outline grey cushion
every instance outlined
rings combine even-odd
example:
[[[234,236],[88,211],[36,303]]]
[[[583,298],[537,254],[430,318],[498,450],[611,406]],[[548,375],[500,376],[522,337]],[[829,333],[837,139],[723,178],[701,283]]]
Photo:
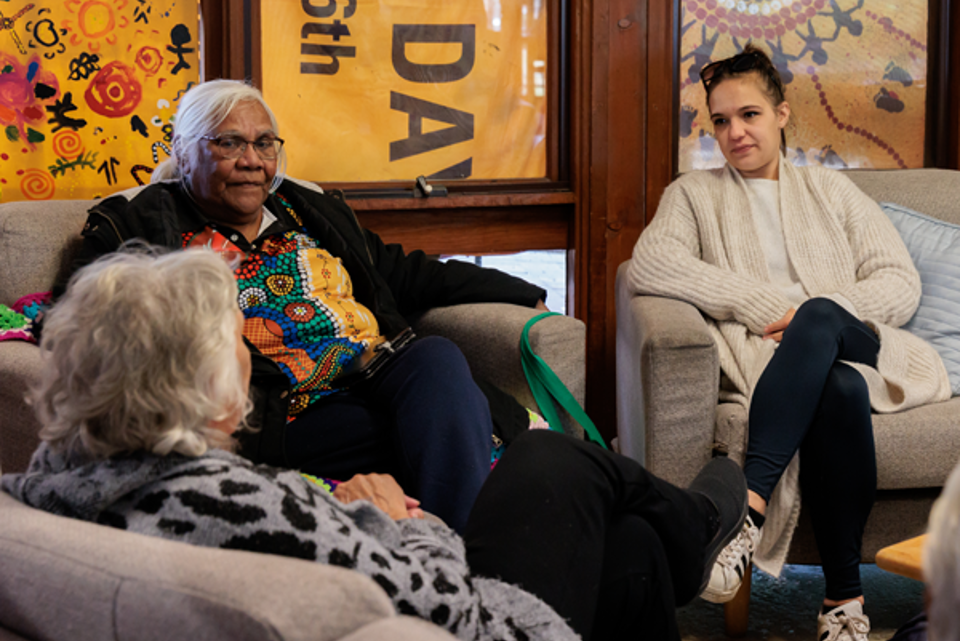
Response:
[[[55,516],[22,505],[0,492],[0,626],[29,639],[339,639],[385,619],[395,619],[393,607],[381,589],[369,578],[348,570],[300,560],[246,552],[207,549],[134,534],[102,526]],[[380,635],[355,638],[390,638],[389,625]],[[439,638],[453,638],[438,629]]]
[[[878,472],[878,488],[885,489],[941,487],[960,457],[960,397],[954,397],[948,401],[915,408],[905,412],[873,416]]]
[[[82,242],[80,232],[93,201],[87,200],[20,202],[0,205],[0,304],[11,305],[22,296],[51,289],[59,276],[67,270]],[[0,342],[0,469],[10,472],[23,470],[38,441],[36,434],[38,426],[32,412],[24,405],[23,398],[28,382],[35,380],[39,367],[39,351],[34,345],[12,341]]]
[[[902,328],[925,340],[937,350],[948,372],[953,395],[960,394],[960,227],[922,214],[892,203],[881,203],[881,207],[899,232],[920,275],[922,286],[922,294],[918,308],[913,316]]]
[[[458,345],[467,358],[473,374],[497,385],[504,391],[516,397],[521,404],[535,411],[539,410],[523,374],[519,347],[522,330],[528,320],[542,312],[538,310],[514,305],[485,303],[460,305],[430,310],[413,324],[418,335],[437,335],[446,337]],[[553,370],[582,406],[585,395],[585,325],[577,319],[558,315],[543,319],[532,327],[529,336],[531,347]],[[565,412],[560,411],[564,431],[582,437],[583,431]]]
[[[50,290],[61,271],[68,268],[81,243],[80,232],[93,201],[87,200],[63,201],[21,202],[0,206],[0,304],[10,305],[23,295]]]

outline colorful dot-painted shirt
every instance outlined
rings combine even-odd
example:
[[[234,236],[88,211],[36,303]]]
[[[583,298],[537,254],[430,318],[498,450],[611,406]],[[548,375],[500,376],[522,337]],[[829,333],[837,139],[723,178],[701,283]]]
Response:
[[[383,341],[374,314],[354,298],[351,280],[340,259],[331,255],[301,228],[282,230],[272,234],[270,226],[246,252],[238,245],[243,243],[234,235],[227,237],[212,225],[183,234],[183,247],[207,246],[221,253],[235,253],[243,258],[235,271],[239,292],[239,304],[245,318],[243,335],[265,355],[275,361],[293,385],[289,413],[292,419],[317,399],[335,392],[332,382],[357,356]],[[290,215],[297,218],[289,204],[280,200]]]

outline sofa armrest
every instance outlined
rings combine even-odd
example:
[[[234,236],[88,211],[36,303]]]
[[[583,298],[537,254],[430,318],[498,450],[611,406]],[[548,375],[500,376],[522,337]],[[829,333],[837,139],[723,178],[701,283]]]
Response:
[[[412,631],[425,631],[425,624],[398,617],[385,592],[371,579],[351,570],[303,560],[243,551],[205,548],[147,536],[54,515],[30,508],[0,491],[0,626],[29,639],[233,639],[339,640],[345,638],[403,640],[413,638]],[[436,627],[422,638],[453,640],[446,632]]]
[[[630,293],[625,280],[627,262],[618,269],[616,298],[617,318],[617,398],[619,443],[621,452],[642,462],[649,469],[663,478],[685,487],[709,459],[713,447],[720,374],[718,350],[704,320],[696,307],[678,300],[651,296],[635,296]]]
[[[522,331],[526,321],[542,312],[535,309],[515,305],[486,303],[461,305],[431,309],[414,322],[414,329],[420,336],[435,335],[444,337],[455,343],[465,355],[474,375],[495,384],[504,391],[514,396],[524,406],[539,412],[522,370],[519,345]],[[531,347],[535,353],[544,359],[582,405],[585,397],[585,326],[581,321],[567,316],[551,316],[535,324],[529,334]],[[582,429],[560,410],[561,420],[565,431],[582,437]]]
[[[25,471],[31,456],[39,443],[39,424],[32,409],[26,405],[24,398],[29,386],[39,380],[41,365],[40,349],[36,345],[20,341],[0,341],[0,470],[5,473]]]

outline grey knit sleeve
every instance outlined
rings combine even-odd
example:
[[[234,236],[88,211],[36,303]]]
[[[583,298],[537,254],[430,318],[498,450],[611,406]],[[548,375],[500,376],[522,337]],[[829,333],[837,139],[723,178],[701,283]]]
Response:
[[[921,294],[920,277],[900,236],[893,224],[876,203],[840,172],[824,170],[820,173],[829,198],[839,208],[835,213],[840,216],[854,257],[856,268],[856,281],[837,291],[854,305],[860,317],[897,328],[909,321],[918,306]]]

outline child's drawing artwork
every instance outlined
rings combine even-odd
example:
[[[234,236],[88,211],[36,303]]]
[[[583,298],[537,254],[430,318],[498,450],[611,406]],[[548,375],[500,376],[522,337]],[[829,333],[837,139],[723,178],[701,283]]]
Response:
[[[0,0],[0,201],[95,198],[148,182],[154,167],[168,156],[177,101],[190,86],[199,82],[199,7],[196,0],[38,0],[31,2]]]

